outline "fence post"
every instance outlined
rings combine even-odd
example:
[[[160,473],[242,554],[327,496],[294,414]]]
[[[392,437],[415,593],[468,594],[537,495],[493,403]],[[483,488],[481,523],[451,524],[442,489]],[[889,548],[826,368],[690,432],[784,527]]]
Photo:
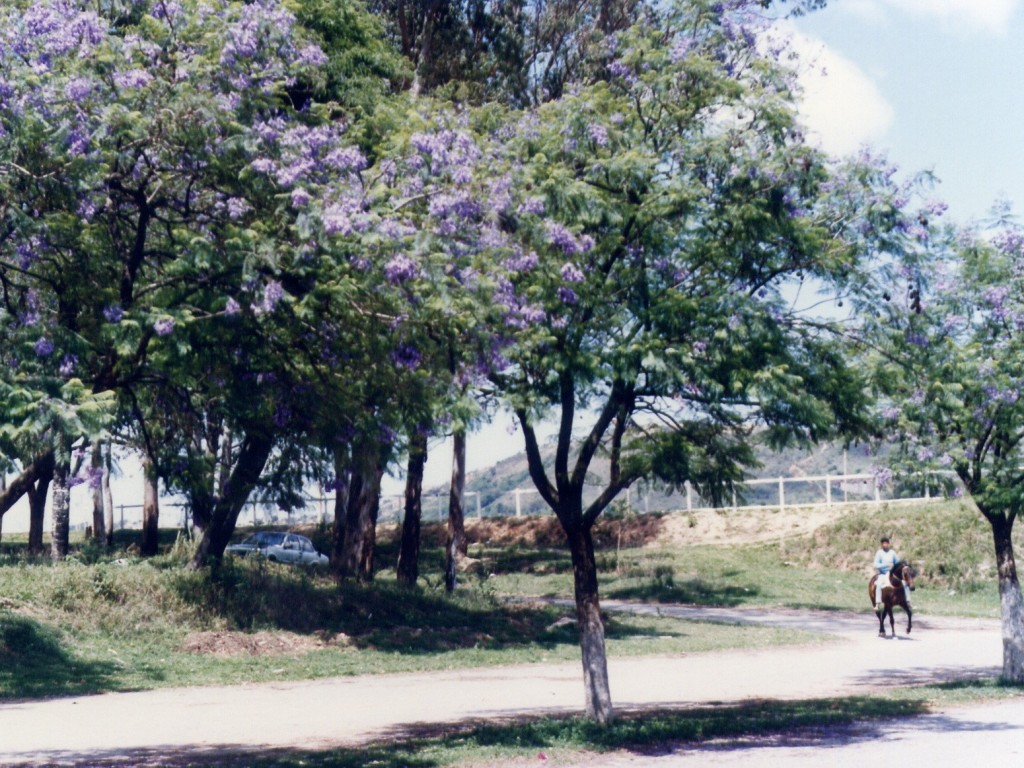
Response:
[[[779,504],[780,512],[784,512],[785,508],[784,478],[780,477],[778,480],[779,496]]]
[[[521,489],[517,488],[514,490],[515,498],[516,517],[521,517]]]
[[[692,511],[692,486],[688,479],[685,483],[687,499],[687,511],[690,512]]]
[[[831,477],[826,475],[826,505],[830,507],[832,504],[831,479]]]

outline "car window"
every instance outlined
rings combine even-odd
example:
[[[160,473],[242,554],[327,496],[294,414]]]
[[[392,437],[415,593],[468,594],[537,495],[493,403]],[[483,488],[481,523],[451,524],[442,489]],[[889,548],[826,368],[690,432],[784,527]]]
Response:
[[[284,534],[279,532],[265,531],[255,534],[252,538],[257,545],[263,547],[276,545],[280,545],[284,539]]]

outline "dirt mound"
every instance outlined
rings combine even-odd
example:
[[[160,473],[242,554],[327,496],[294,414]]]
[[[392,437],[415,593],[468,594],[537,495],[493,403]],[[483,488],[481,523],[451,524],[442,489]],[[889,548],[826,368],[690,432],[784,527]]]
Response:
[[[182,651],[189,653],[214,655],[227,657],[236,656],[280,656],[299,655],[332,645],[345,644],[346,637],[340,635],[333,639],[321,634],[311,635],[301,635],[282,631],[247,633],[227,630],[197,632],[189,634],[182,644]]]
[[[831,508],[790,508],[783,512],[775,508],[705,510],[667,514],[649,514],[599,518],[593,530],[595,546],[602,549],[613,547],[635,547],[655,545],[734,544],[773,541],[808,535],[845,513],[839,506]],[[553,515],[504,518],[470,519],[465,525],[469,542],[488,546],[561,547],[565,545],[565,536],[557,519]]]
[[[551,515],[502,518],[486,518],[467,521],[466,532],[470,542],[490,546],[534,546],[556,548],[565,546],[565,535],[556,517]],[[661,538],[668,516],[651,515],[600,518],[593,528],[595,547],[602,548],[618,546],[635,547],[652,544]]]

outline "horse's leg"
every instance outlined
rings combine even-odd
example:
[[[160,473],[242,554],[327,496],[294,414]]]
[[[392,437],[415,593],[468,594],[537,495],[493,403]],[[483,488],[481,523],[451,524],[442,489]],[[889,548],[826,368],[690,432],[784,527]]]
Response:
[[[896,635],[894,624],[894,603],[891,601],[886,604],[886,610],[888,615],[890,626],[890,630],[893,637],[897,636]]]
[[[911,633],[912,625],[912,611],[911,607],[909,603],[904,601],[903,605],[904,609],[907,614],[907,627],[906,632],[908,635]]]

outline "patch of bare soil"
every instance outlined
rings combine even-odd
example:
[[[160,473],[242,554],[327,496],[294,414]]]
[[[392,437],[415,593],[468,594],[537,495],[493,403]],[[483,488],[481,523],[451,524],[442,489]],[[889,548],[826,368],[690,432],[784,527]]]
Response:
[[[730,510],[705,510],[664,515],[656,514],[600,518],[592,531],[597,548],[650,546],[655,545],[735,544],[775,541],[810,534],[822,526],[834,521],[844,513],[840,507],[790,508],[783,512],[770,508]],[[487,546],[562,547],[565,542],[565,536],[555,516],[533,516],[514,518],[491,518],[466,521],[467,535],[471,542]]]
[[[182,651],[189,653],[214,655],[223,657],[242,656],[286,656],[299,655],[322,648],[346,644],[348,638],[343,635],[331,637],[324,634],[304,635],[281,631],[248,633],[224,630],[189,633],[182,644]]]

